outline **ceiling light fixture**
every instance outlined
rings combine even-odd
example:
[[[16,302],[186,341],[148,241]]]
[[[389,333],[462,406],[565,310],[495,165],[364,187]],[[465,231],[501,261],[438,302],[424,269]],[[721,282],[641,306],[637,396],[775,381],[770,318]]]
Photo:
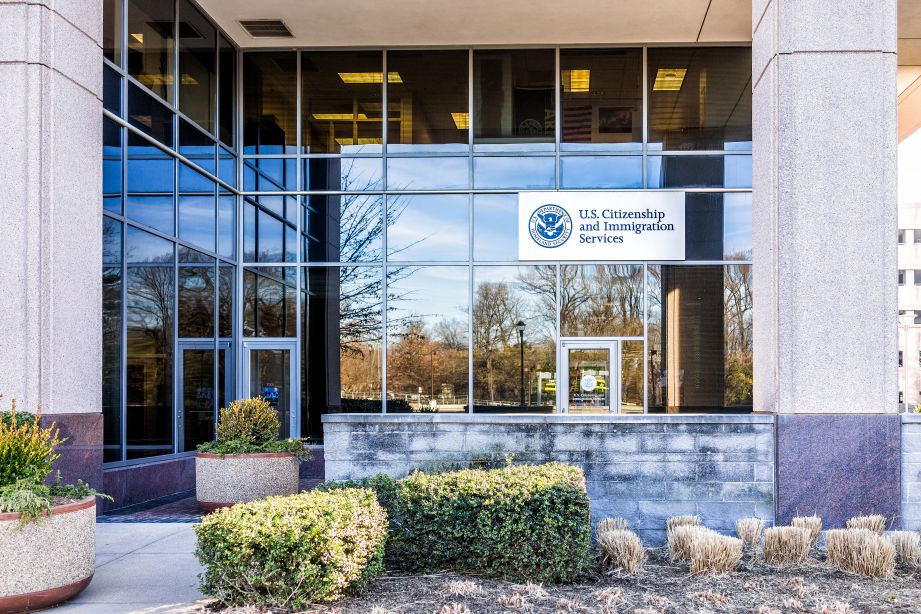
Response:
[[[323,121],[352,120],[366,120],[369,118],[363,113],[354,114],[350,113],[313,113],[312,115],[313,119]]]
[[[465,130],[469,129],[469,113],[465,112],[452,112],[451,115],[454,122],[458,130]]]
[[[339,75],[342,81],[347,84],[375,84],[382,83],[383,79],[383,72],[340,72]],[[403,82],[398,72],[392,71],[388,73],[388,82],[401,84]]]
[[[687,68],[658,68],[653,87],[653,91],[680,91],[687,72]]]
[[[565,69],[561,71],[562,73],[562,84],[564,92],[582,93],[589,92],[590,88],[590,69]]]
[[[130,35],[137,43],[142,44],[144,43],[144,37],[143,33],[131,33],[131,35]]]

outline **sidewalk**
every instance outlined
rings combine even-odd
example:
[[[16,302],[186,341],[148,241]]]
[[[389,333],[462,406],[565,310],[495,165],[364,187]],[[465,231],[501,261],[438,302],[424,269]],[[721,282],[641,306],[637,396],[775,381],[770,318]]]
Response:
[[[93,580],[86,590],[68,603],[47,611],[62,614],[173,614],[198,612],[205,598],[197,591],[198,575],[202,569],[194,555],[195,537],[191,523],[103,523],[97,523],[97,545],[96,570]]]

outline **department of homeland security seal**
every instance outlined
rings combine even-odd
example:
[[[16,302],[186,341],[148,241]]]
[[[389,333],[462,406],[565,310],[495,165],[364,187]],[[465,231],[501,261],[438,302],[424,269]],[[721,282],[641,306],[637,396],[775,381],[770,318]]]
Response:
[[[553,248],[558,247],[566,242],[572,233],[572,220],[568,212],[560,206],[549,204],[538,207],[532,214],[529,221],[529,231],[532,238],[538,245],[547,248]]]

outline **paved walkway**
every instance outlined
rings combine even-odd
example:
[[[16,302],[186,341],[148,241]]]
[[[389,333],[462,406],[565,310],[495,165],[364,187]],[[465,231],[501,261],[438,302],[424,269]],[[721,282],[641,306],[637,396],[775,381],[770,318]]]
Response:
[[[198,578],[201,568],[194,554],[195,538],[191,523],[102,523],[97,523],[97,544],[96,571],[90,586],[72,601],[47,611],[64,614],[185,614],[199,611],[204,599],[197,589]]]

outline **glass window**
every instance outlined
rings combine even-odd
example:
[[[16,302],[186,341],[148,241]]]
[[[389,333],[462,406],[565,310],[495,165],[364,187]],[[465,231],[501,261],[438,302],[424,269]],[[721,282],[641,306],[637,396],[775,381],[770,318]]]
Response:
[[[175,163],[174,159],[151,144],[145,139],[135,134],[128,132],[127,181],[127,192],[132,193],[172,193],[175,188]]]
[[[104,424],[104,443],[103,448],[104,462],[122,461],[121,428],[121,374],[122,304],[121,295],[122,273],[122,224],[108,217],[103,217],[102,308],[102,401]]]
[[[480,261],[518,261],[518,198],[516,194],[475,194],[474,199],[474,230],[473,234],[474,252],[474,259]]]
[[[642,49],[569,49],[560,51],[562,134],[561,148],[565,150],[589,149],[642,150]]]
[[[464,151],[469,148],[468,51],[421,51],[392,51],[387,54],[388,71],[395,74],[388,84],[388,149],[393,152],[425,151],[430,152]]]
[[[108,119],[103,118],[103,146],[102,167],[103,177],[102,181],[104,209],[120,214],[122,209],[122,170],[123,166],[122,157],[122,130],[120,126]]]
[[[102,42],[104,57],[117,65],[121,66],[121,51],[123,36],[122,21],[122,0],[104,0],[103,5],[103,38]]]
[[[901,285],[905,285],[905,271],[903,270],[898,270],[898,285],[903,286]]]
[[[208,262],[205,266],[181,264],[178,269],[178,337],[193,338],[214,338],[215,282],[216,271],[213,259],[198,253],[198,258],[188,258],[197,262]],[[179,260],[183,260],[181,253]]]
[[[344,158],[311,158],[304,160],[302,188],[311,191],[336,191],[357,192],[378,191],[383,189],[383,167],[381,158],[342,157]]]
[[[128,74],[133,77],[167,102],[173,102],[173,64],[175,19],[173,3],[156,0],[127,0],[128,23],[128,32],[127,36],[128,50]]]
[[[211,252],[215,252],[215,197],[211,195],[180,195],[178,199],[179,231],[180,238],[196,245]]]
[[[687,260],[752,260],[752,246],[751,193],[687,193],[685,207],[686,229],[686,251],[685,256]]]
[[[382,269],[378,267],[313,267],[304,269],[302,309],[302,408],[302,431],[305,436],[318,437],[322,435],[321,414],[336,412],[371,413],[381,412],[382,350]]]
[[[484,50],[474,51],[474,140],[477,149],[553,149],[555,137],[555,78],[554,50],[522,49],[508,51]]]
[[[219,61],[218,68],[219,74],[218,87],[219,109],[218,113],[219,119],[219,140],[229,146],[234,147],[235,124],[236,120],[235,112],[236,104],[236,49],[223,35],[219,35],[218,51]]]
[[[752,137],[751,81],[752,63],[750,47],[687,47],[683,48],[649,48],[647,52],[648,64],[648,128],[650,149],[679,150],[750,150]]]
[[[182,162],[178,162],[178,184],[180,193],[203,193],[214,194],[215,184],[211,179],[198,172],[192,167],[187,165]]]
[[[555,391],[551,383],[556,377],[556,335],[555,266],[486,267],[480,266],[474,269],[474,281],[472,314],[473,378],[475,403],[473,411],[481,413],[517,412],[552,413],[556,406]]]
[[[474,158],[474,188],[479,189],[551,189],[555,187],[556,161],[555,157],[522,157],[480,157]]]
[[[387,356],[387,411],[391,413],[436,409],[440,412],[463,412],[467,410],[468,394],[468,346],[469,274],[467,266],[433,266],[429,267],[392,267],[388,269]]]
[[[383,84],[382,51],[359,51],[353,52],[326,51],[301,53],[302,84],[302,147],[306,153],[341,153],[380,152],[382,145],[382,92]],[[400,80],[400,74],[391,71],[387,79],[395,82]]]
[[[219,278],[218,293],[218,333],[220,338],[229,338],[233,336],[233,314],[235,275],[235,267],[231,265],[218,261],[218,274]]]
[[[649,307],[648,342],[649,412],[750,411],[752,406],[752,289],[751,264],[722,266],[654,265],[649,266],[648,289]]]
[[[216,173],[216,163],[215,159],[216,145],[212,138],[207,135],[190,123],[180,118],[179,123],[179,153],[212,175]],[[180,190],[191,189],[183,187],[182,172],[184,165],[180,165]]]
[[[179,36],[179,110],[209,133],[215,133],[216,97],[216,29],[189,0],[179,0],[178,8],[179,22],[178,30]]]
[[[172,242],[128,225],[127,231],[126,252],[128,264],[170,264],[174,262],[173,246]]]
[[[383,209],[384,195],[312,195],[305,202],[302,229],[305,233],[304,242],[305,254],[310,262],[376,262],[382,260]]]
[[[128,120],[130,124],[167,147],[173,147],[173,128],[172,124],[174,114],[164,105],[132,83],[128,87]]]
[[[218,150],[218,178],[227,184],[232,187],[237,187],[237,182],[236,174],[237,166],[237,161],[233,154],[221,146]]]
[[[127,195],[127,215],[130,219],[166,234],[174,235],[175,198],[171,195],[166,196],[162,195],[153,196],[137,195]]]
[[[228,258],[234,258],[236,240],[235,236],[236,206],[236,197],[231,195],[220,195],[218,198],[218,255]]]
[[[465,157],[427,158],[420,157],[398,158],[390,157],[387,161],[387,174],[388,190],[453,190],[469,188],[469,158]]]
[[[900,245],[905,244],[906,240],[906,231],[901,229],[897,231],[897,243]]]
[[[585,336],[594,337],[631,336],[643,337],[644,307],[644,285],[642,265],[631,264],[627,265],[561,265],[560,336],[571,337]]]
[[[244,270],[243,307],[243,335],[249,337],[296,337],[296,267],[253,267]]]
[[[389,196],[387,201],[388,259],[392,261],[456,261],[469,259],[469,197],[465,194],[452,195]]]
[[[726,156],[651,156],[647,157],[648,171],[648,188],[682,188],[703,187],[752,188],[751,155],[728,155]]]
[[[249,262],[293,262],[297,260],[297,246],[296,229],[270,212],[246,199],[244,203],[244,259]]]
[[[293,158],[256,158],[244,160],[243,185],[245,191],[271,192],[278,191],[297,191],[297,160]]]
[[[108,66],[104,66],[103,75],[103,95],[104,109],[109,111],[114,114],[121,116],[121,76],[114,70]]]
[[[913,232],[914,242],[916,244],[921,244],[921,230],[916,229],[911,232]]]
[[[921,270],[914,270],[913,272],[914,284],[916,286],[921,286]]]
[[[561,167],[561,187],[565,189],[593,189],[642,188],[643,177],[642,156],[563,156],[560,161]]]
[[[296,153],[296,52],[251,52],[243,55],[243,90],[244,152],[254,154]]]

